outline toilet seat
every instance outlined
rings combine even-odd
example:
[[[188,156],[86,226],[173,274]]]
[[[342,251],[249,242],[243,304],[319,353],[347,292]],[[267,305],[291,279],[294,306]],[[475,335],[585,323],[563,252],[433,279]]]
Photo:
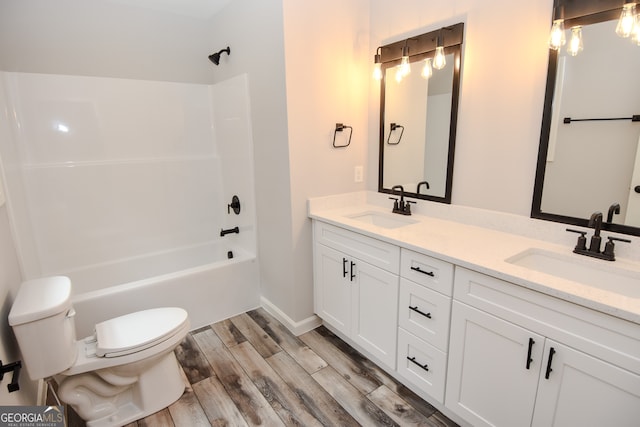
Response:
[[[96,338],[95,355],[99,357],[111,358],[123,356],[142,351],[168,339],[183,328],[188,319],[187,312],[181,308],[171,307],[165,307],[140,311],[114,318],[95,325]]]

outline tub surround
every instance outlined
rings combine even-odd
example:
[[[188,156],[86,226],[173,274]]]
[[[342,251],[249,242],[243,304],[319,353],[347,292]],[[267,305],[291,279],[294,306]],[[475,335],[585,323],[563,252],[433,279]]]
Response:
[[[566,225],[552,223],[500,213],[421,201],[412,206],[413,215],[409,218],[417,223],[395,228],[383,228],[349,217],[364,212],[375,212],[390,213],[393,203],[386,194],[370,192],[359,192],[333,196],[309,199],[309,217],[387,242],[507,281],[520,286],[635,323],[640,325],[640,285],[636,296],[628,297],[601,288],[597,288],[536,271],[510,263],[506,260],[531,248],[570,255],[575,244],[575,234],[565,232]],[[639,242],[637,238],[632,238],[632,243],[616,245],[617,260],[612,264],[640,275],[640,262],[636,262]],[[575,255],[576,266],[591,261]],[[603,268],[607,267],[608,261],[601,261]],[[589,237],[593,231],[587,229]]]

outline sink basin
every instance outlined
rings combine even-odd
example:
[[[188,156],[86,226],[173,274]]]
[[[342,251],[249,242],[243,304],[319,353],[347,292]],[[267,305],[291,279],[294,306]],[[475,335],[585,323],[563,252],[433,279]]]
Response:
[[[593,287],[605,290],[626,296],[636,298],[640,297],[640,270],[631,270],[621,267],[614,262],[594,260],[575,254],[562,254],[535,248],[530,248],[505,260],[506,262],[533,270]]]
[[[394,229],[419,222],[398,214],[378,212],[376,211],[369,211],[347,216],[349,218],[379,227],[389,229]]]

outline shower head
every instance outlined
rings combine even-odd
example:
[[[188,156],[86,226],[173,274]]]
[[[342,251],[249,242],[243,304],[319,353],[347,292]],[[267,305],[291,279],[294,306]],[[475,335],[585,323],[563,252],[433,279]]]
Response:
[[[229,55],[230,55],[230,47],[225,48],[227,49],[223,49],[216,53],[214,53],[208,56],[209,60],[216,65],[219,65],[220,57],[221,54],[225,52]]]

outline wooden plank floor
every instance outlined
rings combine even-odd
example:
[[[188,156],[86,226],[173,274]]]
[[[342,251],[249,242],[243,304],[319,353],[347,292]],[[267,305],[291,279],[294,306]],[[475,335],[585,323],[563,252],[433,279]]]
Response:
[[[188,385],[182,397],[166,409],[127,426],[160,426],[420,426],[457,426],[453,422],[322,326],[299,337],[294,336],[281,324],[261,308],[192,332],[175,351]],[[78,425],[77,420],[70,420],[70,425]]]

